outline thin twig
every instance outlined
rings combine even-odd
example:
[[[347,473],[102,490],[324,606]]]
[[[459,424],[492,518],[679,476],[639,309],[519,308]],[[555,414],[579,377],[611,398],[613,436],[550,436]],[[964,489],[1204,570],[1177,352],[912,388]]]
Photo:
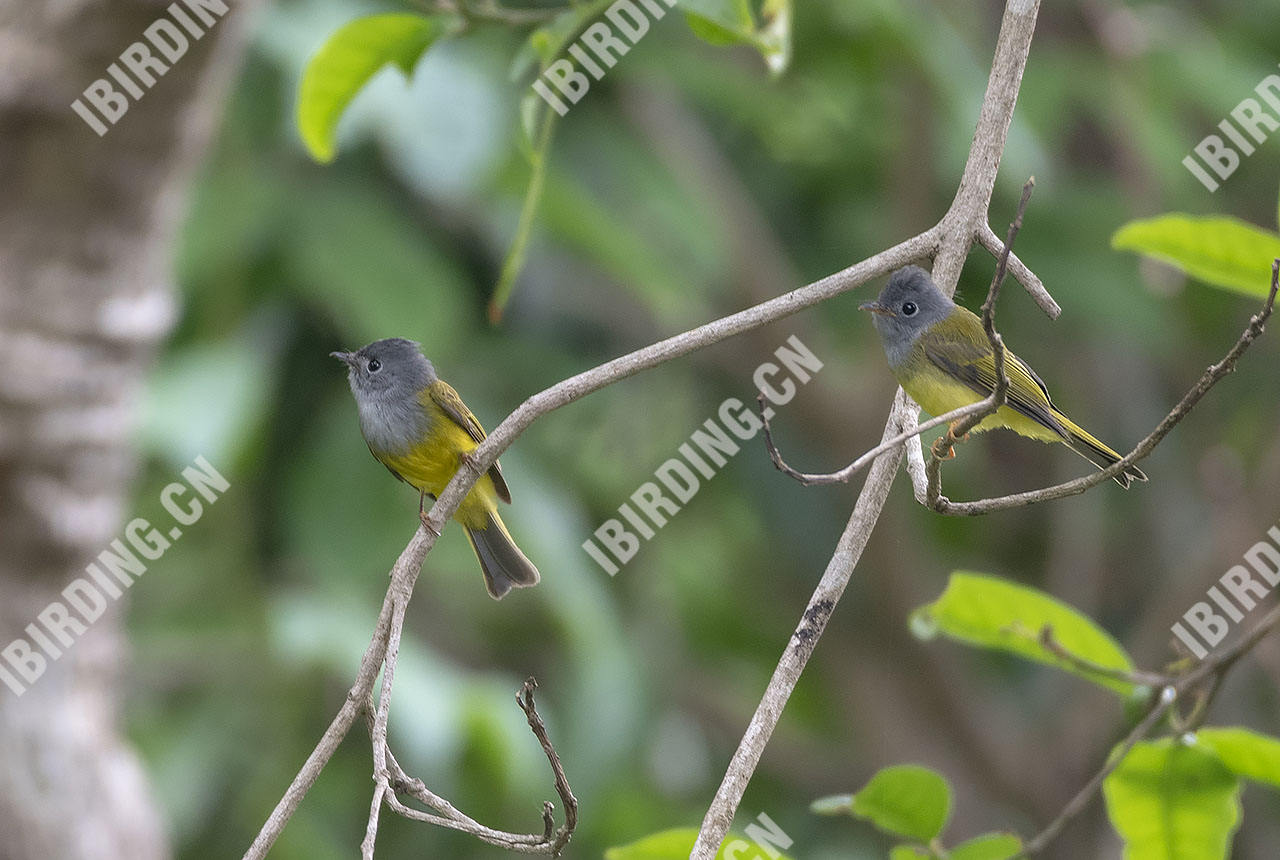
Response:
[[[381,688],[371,734],[373,769],[375,787],[364,840],[361,847],[363,860],[373,860],[382,801],[390,794],[390,778],[387,765],[388,750],[387,739],[390,707],[408,597],[397,595],[394,603],[386,653],[384,658]]]
[[[1175,703],[1178,697],[1178,690],[1173,686],[1166,686],[1161,690],[1156,705],[1129,734],[1116,752],[1110,755],[1103,766],[1071,799],[1056,818],[1032,839],[1027,842],[1021,852],[1009,860],[1017,860],[1038,853],[1054,839],[1068,822],[1082,811],[1105,781],[1119,766],[1131,750],[1150,733]]]
[[[535,707],[534,692],[538,684],[534,678],[529,677],[516,697],[517,703],[526,716],[529,726],[542,747],[554,775],[555,788],[565,808],[566,823],[556,835],[551,853],[556,857],[568,842],[577,826],[578,802],[572,791],[557,752],[549,739],[545,726]],[[549,837],[554,822],[551,813],[552,808],[549,803],[543,808]]]
[[[1039,633],[1038,640],[1041,646],[1056,657],[1081,672],[1138,686],[1160,687],[1173,683],[1176,679],[1168,675],[1138,669],[1128,670],[1102,665],[1073,653],[1062,644],[1054,635],[1052,625],[1045,625]]]
[[[954,502],[939,494],[929,506],[939,513],[951,515],[975,516],[1077,495],[1111,479],[1151,454],[1160,443],[1195,407],[1216,384],[1234,371],[1239,360],[1265,329],[1266,324],[1273,312],[1280,282],[1280,260],[1274,260],[1270,290],[1261,310],[1252,316],[1241,336],[1223,359],[1209,368],[1154,430],[1127,455],[1107,468],[1084,477],[1046,488],[999,497],[965,502]]]
[[[1014,218],[1009,227],[1006,240],[1001,250],[989,290],[981,309],[982,325],[993,353],[996,379],[990,396],[981,402],[978,410],[952,423],[948,430],[931,448],[931,458],[926,467],[927,483],[926,498],[937,499],[941,491],[941,463],[954,456],[954,447],[987,417],[996,413],[1006,402],[1009,385],[1006,369],[1006,353],[1002,338],[995,328],[994,315],[1014,240],[1022,227],[1023,219],[1035,182],[1032,176],[1024,185]]]
[[[491,845],[517,852],[558,856],[570,840],[577,826],[577,803],[560,760],[534,704],[532,691],[537,685],[536,679],[528,678],[516,695],[517,703],[524,713],[552,768],[556,789],[565,807],[565,823],[557,830],[554,817],[554,804],[544,800],[542,805],[543,833],[514,833],[485,826],[459,811],[451,803],[428,789],[420,779],[410,777],[401,767],[390,750],[386,751],[389,789],[385,794],[385,802],[391,810],[406,818],[464,832]],[[403,805],[396,793],[407,795],[437,811],[439,815]]]
[[[761,419],[766,447],[772,462],[778,470],[807,486],[843,483],[868,466],[880,456],[933,428],[975,413],[985,407],[985,401],[970,404],[926,421],[883,442],[868,451],[839,471],[830,473],[803,473],[796,470],[785,462],[773,439],[765,394],[761,392],[757,395],[758,411]]]
[[[1010,252],[1007,259],[1008,271],[1026,290],[1036,301],[1051,319],[1057,319],[1061,313],[1061,308],[1048,292],[1040,278],[1015,254]],[[1005,252],[1006,248],[989,224],[984,223],[979,229],[977,238],[981,245],[997,259]]]

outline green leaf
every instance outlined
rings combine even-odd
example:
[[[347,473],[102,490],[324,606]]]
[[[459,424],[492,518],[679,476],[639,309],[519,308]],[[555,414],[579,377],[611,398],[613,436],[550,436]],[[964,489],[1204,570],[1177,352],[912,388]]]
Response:
[[[1238,776],[1280,789],[1280,740],[1245,728],[1204,728],[1195,733],[1200,744],[1213,751],[1228,769]]]
[[[1118,250],[1132,250],[1165,262],[1210,285],[1256,297],[1265,297],[1269,289],[1272,260],[1280,256],[1280,235],[1234,218],[1218,216],[1196,216],[1173,213],[1147,219],[1132,221],[1120,227],[1112,237],[1112,247]]]
[[[691,29],[698,37],[713,45],[756,44],[756,24],[748,0],[677,0],[676,6],[682,10]]]
[[[698,830],[694,828],[679,828],[656,833],[626,845],[607,849],[604,854],[605,860],[687,860],[697,839]],[[716,855],[716,860],[790,860],[771,842],[761,845],[731,832],[723,841]]]
[[[867,785],[852,798],[852,811],[855,816],[869,821],[878,828],[888,833],[926,843],[938,836],[945,825],[950,811],[950,790],[945,778],[930,769],[914,765],[899,765],[883,769],[875,774]]]
[[[1135,667],[1124,649],[1105,631],[1077,610],[1040,591],[982,574],[959,571],[953,573],[945,591],[937,600],[916,610],[910,618],[911,630],[921,638],[928,639],[939,633],[969,644],[1010,653],[1039,662],[1058,667],[1126,695],[1132,691],[1134,685],[1081,668],[1049,651],[1040,642],[1039,635],[1046,626],[1052,627],[1054,639],[1070,654],[1104,668],[1131,671]]]
[[[976,837],[952,848],[948,856],[950,860],[1008,860],[1022,850],[1022,841],[1018,836],[1007,833],[993,833]]]
[[[1103,790],[1109,817],[1125,843],[1125,860],[1227,860],[1232,835],[1240,821],[1239,781],[1211,751],[1173,739],[1139,742],[1104,783]]]
[[[355,96],[376,73],[388,64],[394,64],[409,76],[420,57],[444,31],[444,26],[439,20],[414,14],[383,14],[359,18],[346,24],[330,37],[308,63],[302,77],[298,102],[297,123],[302,138],[314,160],[324,163],[331,161],[335,154],[334,133],[342,114]]]

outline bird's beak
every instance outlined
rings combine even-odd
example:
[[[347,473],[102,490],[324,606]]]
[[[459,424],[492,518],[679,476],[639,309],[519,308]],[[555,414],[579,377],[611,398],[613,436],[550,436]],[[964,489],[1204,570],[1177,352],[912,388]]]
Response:
[[[330,353],[330,356],[335,358],[350,366],[352,365],[356,353],[336,351]]]
[[[887,316],[892,316],[896,315],[890,309],[883,306],[878,303],[873,302],[863,304],[859,306],[859,310]]]

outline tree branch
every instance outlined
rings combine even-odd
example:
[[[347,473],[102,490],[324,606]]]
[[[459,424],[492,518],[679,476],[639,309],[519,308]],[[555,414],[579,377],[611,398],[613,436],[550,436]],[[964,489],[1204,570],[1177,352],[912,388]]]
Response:
[[[997,410],[1005,401],[1008,383],[1004,369],[1005,353],[1001,337],[994,329],[994,309],[1011,254],[1012,243],[1022,225],[1022,220],[1034,183],[1034,176],[1025,185],[1006,243],[999,246],[997,267],[983,309],[983,326],[996,357],[997,386],[988,398],[953,410],[914,426],[876,446],[842,469],[831,473],[802,473],[787,464],[774,441],[764,391],[758,392],[757,403],[766,448],[776,468],[806,486],[845,483],[882,454],[942,424],[951,424],[952,428],[945,438],[945,447],[934,446],[938,453],[933,460],[947,459],[947,454],[955,444],[983,419]]]
[[[805,664],[858,561],[881,512],[902,455],[900,449],[893,449],[875,459],[845,530],[789,644],[773,674],[702,823],[690,860],[713,860],[729,828],[745,790]],[[987,88],[965,169],[950,209],[936,227],[921,236],[938,242],[933,258],[933,279],[948,294],[953,294],[965,258],[988,220],[988,209],[1038,15],[1039,0],[1007,0]],[[885,442],[917,425],[918,406],[899,389],[882,438]],[[1053,316],[1056,304],[1051,309],[1040,304]]]
[[[968,251],[980,239],[1038,13],[1039,0],[1009,0],[1001,26],[992,71],[970,154],[955,200],[939,225],[817,282],[628,354],[563,381],[529,398],[508,416],[461,465],[398,560],[377,627],[347,701],[283,797],[245,857],[254,860],[264,856],[359,715],[386,656],[395,601],[407,603],[423,561],[443,527],[481,476],[536,419],[630,376],[803,310],[912,262],[933,257],[935,282],[951,294]],[[795,633],[796,647],[788,647],[706,818],[692,857],[709,860],[723,837],[761,752],[877,521],[902,454],[892,451],[877,458],[847,527]],[[402,773],[388,749],[385,761],[390,792],[378,785],[381,796],[395,812],[482,836],[478,825],[462,823],[451,806]],[[900,390],[885,428],[886,441],[915,426],[918,409]],[[437,817],[405,807],[394,796],[401,789],[444,814]],[[1027,285],[1033,297],[1051,316],[1057,313],[1056,302]],[[505,846],[527,851],[529,841],[512,842]],[[574,805],[565,799],[567,813]]]
[[[1164,717],[1172,712],[1180,698],[1207,681],[1215,691],[1224,677],[1239,660],[1280,624],[1280,606],[1276,606],[1244,636],[1232,645],[1212,655],[1179,676],[1167,678],[1152,708],[1120,745],[1117,752],[1109,755],[1105,763],[1073,797],[1054,820],[1024,845],[1023,850],[1008,860],[1022,860],[1041,851],[1058,836],[1065,825],[1082,811],[1110,774],[1114,772],[1137,744],[1151,733]],[[1158,673],[1138,672],[1133,677],[1162,678]],[[1209,702],[1203,697],[1197,704],[1197,710],[1202,712]],[[1063,654],[1073,661],[1088,663],[1068,654],[1064,649]],[[1042,640],[1051,635],[1046,627]],[[1103,673],[1113,677],[1110,670],[1104,669]]]
[[[1044,649],[1076,669],[1086,673],[1139,686],[1163,687],[1172,683],[1177,679],[1170,675],[1140,670],[1126,670],[1102,665],[1073,653],[1060,643],[1055,636],[1051,625],[1045,625],[1039,633],[1038,640]]]
[[[1006,402],[1009,385],[1006,369],[1006,353],[1001,335],[995,330],[994,321],[995,309],[1007,270],[1007,266],[1013,243],[1022,226],[1025,210],[1034,186],[1033,176],[1024,185],[1014,219],[1010,224],[1006,241],[1001,249],[988,293],[983,305],[981,319],[983,329],[993,353],[996,380],[990,396],[980,403],[981,408],[953,422],[946,433],[931,448],[931,458],[926,467],[927,486],[926,499],[933,500],[940,496],[941,478],[940,471],[942,462],[953,457],[955,445],[987,417],[996,413]]]
[[[1195,407],[1216,384],[1233,372],[1239,360],[1265,329],[1266,324],[1273,312],[1280,282],[1280,259],[1273,260],[1270,290],[1261,310],[1253,316],[1235,344],[1222,360],[1210,367],[1155,429],[1126,456],[1110,466],[1091,475],[1046,488],[993,498],[967,502],[954,502],[939,494],[926,496],[926,504],[939,513],[951,515],[977,516],[1080,494],[1110,479],[1150,455],[1160,443]]]

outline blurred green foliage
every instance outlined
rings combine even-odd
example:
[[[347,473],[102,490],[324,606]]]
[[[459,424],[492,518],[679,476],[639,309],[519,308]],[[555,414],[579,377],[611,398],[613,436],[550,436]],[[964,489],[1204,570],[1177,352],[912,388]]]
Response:
[[[203,453],[233,485],[132,594],[135,665],[128,716],[183,859],[240,855],[340,705],[373,626],[392,562],[416,527],[416,496],[367,456],[341,369],[326,353],[395,334],[415,339],[488,427],[537,390],[604,360],[831,273],[935,222],[951,199],[972,134],[998,22],[998,4],[817,0],[795,9],[791,69],[774,79],[752,47],[710,47],[669,15],[559,123],[521,281],[500,329],[487,325],[484,308],[512,240],[529,173],[509,64],[525,37],[519,31],[482,27],[431,47],[410,79],[384,69],[353,102],[338,129],[342,156],[324,168],[309,161],[292,125],[303,64],[328,34],[360,12],[405,10],[325,0],[276,0],[255,23],[256,39],[191,202],[177,261],[185,314],[152,382],[142,437],[151,464],[136,509],[161,521],[157,493],[192,456]],[[804,469],[837,468],[877,442],[894,387],[856,294],[631,379],[538,421],[502,460],[515,500],[503,518],[544,574],[541,587],[496,604],[486,596],[465,538],[451,527],[429,558],[409,612],[390,733],[403,765],[465,811],[495,827],[540,830],[540,801],[554,796],[544,760],[511,697],[526,674],[540,679],[540,707],[580,801],[582,823],[567,855],[586,859],[665,828],[696,825],[847,518],[857,487],[804,489],[774,471],[761,444],[748,445],[614,577],[606,576],[580,546],[727,396],[751,401],[753,368],[794,332],[827,364],[773,423],[788,460]],[[1152,482],[1125,494],[1114,488],[978,521],[942,519],[919,508],[902,480],[746,796],[738,824],[767,811],[809,860],[885,857],[893,840],[809,814],[808,799],[863,783],[879,768],[906,759],[938,768],[957,788],[953,827],[968,834],[1047,822],[1110,746],[1123,703],[1082,681],[944,643],[921,644],[906,629],[911,609],[937,596],[949,569],[983,569],[1041,588],[1097,619],[1144,666],[1170,659],[1168,626],[1272,524],[1280,507],[1280,346],[1270,334],[1145,465]],[[1052,324],[1017,290],[1007,290],[998,315],[1006,340],[1044,376],[1061,405],[1118,449],[1137,441],[1235,337],[1258,302],[1217,292],[1108,246],[1113,231],[1132,219],[1173,211],[1274,223],[1280,140],[1266,144],[1211,196],[1179,161],[1274,66],[1280,8],[1234,0],[1206,3],[1044,4],[991,215],[999,233],[1028,174],[1039,182],[1017,249],[1066,309]],[[361,840],[371,788],[368,738],[354,730],[272,852],[277,860],[350,858]],[[1029,488],[1079,474],[1078,458],[1000,433],[965,444],[947,473],[948,495],[966,499]],[[497,857],[499,852],[458,834],[384,816],[379,857]],[[1219,700],[1232,721],[1266,729],[1280,713],[1273,662],[1242,666]],[[1239,856],[1265,856],[1279,836],[1276,798],[1246,796]],[[961,280],[961,301],[980,302],[994,263],[975,253]],[[1063,834],[1068,845],[1106,827],[1099,811]]]

